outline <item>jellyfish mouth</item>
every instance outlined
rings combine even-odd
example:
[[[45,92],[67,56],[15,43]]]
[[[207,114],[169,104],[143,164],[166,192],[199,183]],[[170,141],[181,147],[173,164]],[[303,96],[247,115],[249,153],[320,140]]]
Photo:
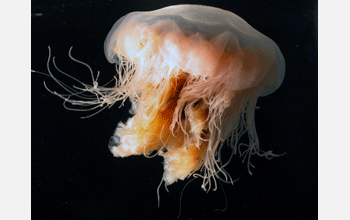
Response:
[[[185,101],[182,97],[184,88],[191,87],[191,79],[192,75],[177,68],[172,69],[168,78],[163,77],[158,84],[151,80],[152,76],[148,75],[144,78],[139,79],[135,77],[136,67],[135,63],[127,62],[122,55],[118,58],[120,62],[117,68],[116,85],[111,88],[98,85],[99,72],[95,75],[87,64],[72,57],[70,48],[68,55],[71,59],[89,68],[92,79],[92,86],[84,83],[57,68],[53,59],[54,68],[59,72],[73,79],[82,85],[71,88],[56,78],[50,70],[51,51],[49,46],[49,55],[47,63],[49,75],[64,89],[70,93],[61,94],[51,90],[44,84],[48,91],[64,100],[64,105],[68,110],[85,111],[91,111],[102,108],[96,112],[83,118],[90,117],[97,114],[104,109],[113,105],[118,101],[124,102],[129,97],[132,104],[133,117],[128,119],[126,123],[120,122],[109,142],[109,148],[115,157],[127,157],[133,155],[143,155],[147,157],[158,155],[164,157],[164,172],[163,179],[168,186],[179,179],[183,180],[201,168],[207,157],[210,133],[208,128],[209,114],[209,104],[202,98],[192,99]],[[67,105],[85,107],[82,109],[76,109]]]
[[[151,158],[151,154],[156,155],[164,156],[164,172],[163,179],[168,186],[179,179],[183,180],[195,172],[201,167],[206,156],[209,135],[208,124],[208,106],[203,100],[199,100],[193,103],[183,103],[179,106],[182,88],[188,83],[189,74],[181,71],[169,79],[161,95],[155,86],[149,85],[147,90],[142,92],[141,98],[137,101],[141,103],[136,114],[125,123],[120,123],[111,139],[109,146],[114,156],[119,157],[125,157],[133,155],[144,155]],[[159,100],[155,103],[150,100]],[[150,106],[144,103],[152,103]]]

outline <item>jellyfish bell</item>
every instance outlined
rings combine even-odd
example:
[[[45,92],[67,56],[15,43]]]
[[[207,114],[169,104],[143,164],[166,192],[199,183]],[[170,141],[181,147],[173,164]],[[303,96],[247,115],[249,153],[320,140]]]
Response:
[[[182,70],[195,76],[203,75],[214,77],[228,75],[225,79],[230,79],[233,89],[240,90],[251,87],[261,82],[264,77],[269,75],[270,80],[275,79],[280,80],[270,86],[266,86],[262,95],[266,95],[273,92],[274,88],[278,88],[283,80],[284,74],[284,60],[278,47],[273,41],[253,28],[241,18],[231,12],[209,6],[193,5],[178,5],[147,12],[132,12],[118,20],[113,26],[106,39],[104,47],[107,60],[112,63],[119,63],[120,54],[131,62],[136,62],[140,64],[147,59],[152,62],[146,64],[162,66],[167,65],[171,67],[176,66]],[[275,69],[270,70],[273,63]]]
[[[119,101],[131,100],[132,105],[131,112],[133,116],[124,123],[120,122],[110,140],[109,147],[115,157],[127,157],[133,155],[144,155],[148,157],[156,155],[164,157],[164,172],[162,180],[168,185],[191,176],[203,178],[202,188],[206,190],[211,188],[216,189],[216,179],[233,183],[231,177],[224,169],[231,159],[232,154],[226,162],[222,160],[221,150],[227,142],[233,153],[239,153],[247,164],[250,173],[250,157],[255,154],[269,159],[274,156],[279,156],[269,151],[264,151],[259,148],[259,142],[255,127],[254,117],[257,99],[272,93],[280,86],[284,78],[285,64],[283,56],[277,45],[270,39],[256,30],[234,13],[213,7],[197,5],[176,5],[153,11],[129,13],[116,22],[109,33],[104,44],[105,54],[108,61],[116,64],[116,84],[111,89],[97,85],[97,78],[92,77],[94,86],[84,85],[83,92],[91,92],[94,98],[86,100],[73,100],[72,97],[77,94],[82,98],[81,91],[72,91],[70,96],[59,96],[69,103],[80,105],[110,106]],[[249,143],[239,143],[241,137],[244,133],[248,133]]]

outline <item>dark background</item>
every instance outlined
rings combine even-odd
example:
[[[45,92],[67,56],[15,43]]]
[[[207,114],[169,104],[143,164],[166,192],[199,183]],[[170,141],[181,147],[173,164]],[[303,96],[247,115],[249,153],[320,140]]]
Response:
[[[280,153],[287,152],[284,156],[270,160],[254,156],[251,161],[255,166],[252,177],[248,173],[245,165],[236,155],[227,170],[233,178],[241,178],[233,185],[224,184],[214,192],[205,193],[200,189],[201,180],[196,180],[187,186],[183,194],[181,219],[317,219],[317,84],[318,78],[317,51],[317,1],[275,1],[261,0],[246,1],[146,1],[42,1],[32,0],[32,69],[45,72],[49,45],[59,68],[90,84],[89,72],[85,68],[70,61],[68,57],[69,47],[74,46],[72,54],[76,58],[89,64],[94,71],[101,70],[101,84],[111,79],[115,73],[114,66],[108,63],[104,56],[103,46],[104,40],[110,29],[119,18],[132,11],[148,11],[179,3],[188,3],[209,5],[232,11],[244,19],[255,28],[275,41],[281,49],[286,61],[286,75],[282,85],[275,93],[259,99],[258,104],[261,108],[256,111],[256,126],[262,149]],[[46,91],[42,82],[45,81],[50,89],[63,92],[51,78],[32,72],[32,219],[176,219],[179,211],[179,201],[181,192],[187,181],[180,181],[168,187],[169,193],[162,186],[160,191],[161,203],[158,209],[156,190],[163,173],[162,156],[149,159],[142,156],[134,156],[127,158],[114,158],[108,148],[108,142],[119,121],[125,121],[129,116],[128,105],[118,109],[118,104],[89,119],[80,119],[90,113],[68,111],[62,105],[62,100]],[[224,188],[229,207],[223,212],[214,210],[225,208]]]

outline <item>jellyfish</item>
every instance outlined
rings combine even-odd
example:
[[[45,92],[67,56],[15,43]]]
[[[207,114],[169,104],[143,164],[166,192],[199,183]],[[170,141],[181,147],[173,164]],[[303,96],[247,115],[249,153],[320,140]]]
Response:
[[[278,155],[270,151],[264,151],[259,148],[259,142],[255,126],[254,115],[258,98],[271,94],[282,84],[285,71],[285,62],[282,54],[275,42],[252,27],[244,20],[232,12],[209,6],[195,5],[175,5],[152,11],[129,13],[118,20],[107,35],[104,45],[105,56],[109,62],[116,65],[115,85],[108,87],[98,85],[98,77],[92,76],[93,86],[85,85],[79,90],[69,89],[70,95],[54,93],[73,105],[95,106],[91,109],[110,106],[119,101],[123,103],[128,99],[131,103],[131,117],[124,123],[120,121],[109,143],[110,152],[116,157],[128,157],[134,155],[143,155],[147,157],[160,156],[164,157],[164,173],[162,179],[167,186],[192,176],[204,178],[201,186],[204,190],[217,189],[217,179],[233,183],[232,179],[225,169],[234,154],[239,154],[247,164],[249,174],[251,165],[250,159],[253,154],[269,159]],[[227,160],[223,161],[221,152],[225,146],[232,148],[232,153]],[[246,133],[248,138],[248,143],[240,143],[240,139]],[[82,96],[82,92],[89,92],[93,96]],[[55,80],[63,86],[60,81]]]

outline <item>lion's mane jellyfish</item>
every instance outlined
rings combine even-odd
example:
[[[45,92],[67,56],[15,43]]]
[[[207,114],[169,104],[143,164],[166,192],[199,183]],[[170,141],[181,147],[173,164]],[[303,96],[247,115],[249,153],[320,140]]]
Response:
[[[108,61],[116,64],[116,85],[112,88],[100,87],[95,80],[93,86],[85,86],[85,91],[93,93],[97,98],[93,100],[72,100],[70,95],[64,99],[74,104],[84,105],[95,104],[99,106],[104,104],[111,105],[118,101],[125,101],[128,97],[132,104],[131,112],[134,116],[125,123],[120,122],[108,146],[115,157],[127,157],[133,155],[144,155],[148,157],[158,155],[164,157],[164,172],[162,181],[167,185],[191,176],[203,178],[202,188],[206,190],[217,187],[216,178],[228,182],[234,182],[224,169],[233,155],[226,162],[222,161],[221,150],[227,142],[232,149],[233,154],[238,152],[247,162],[249,171],[251,155],[256,154],[268,158],[275,156],[271,151],[262,151],[259,147],[259,142],[255,127],[254,117],[257,99],[272,93],[280,86],[284,78],[285,64],[283,56],[277,45],[270,39],[256,30],[234,13],[213,7],[196,5],[178,5],[147,12],[133,12],[122,17],[114,24],[105,41],[104,48]],[[249,143],[239,143],[240,138],[246,132],[249,139]]]

